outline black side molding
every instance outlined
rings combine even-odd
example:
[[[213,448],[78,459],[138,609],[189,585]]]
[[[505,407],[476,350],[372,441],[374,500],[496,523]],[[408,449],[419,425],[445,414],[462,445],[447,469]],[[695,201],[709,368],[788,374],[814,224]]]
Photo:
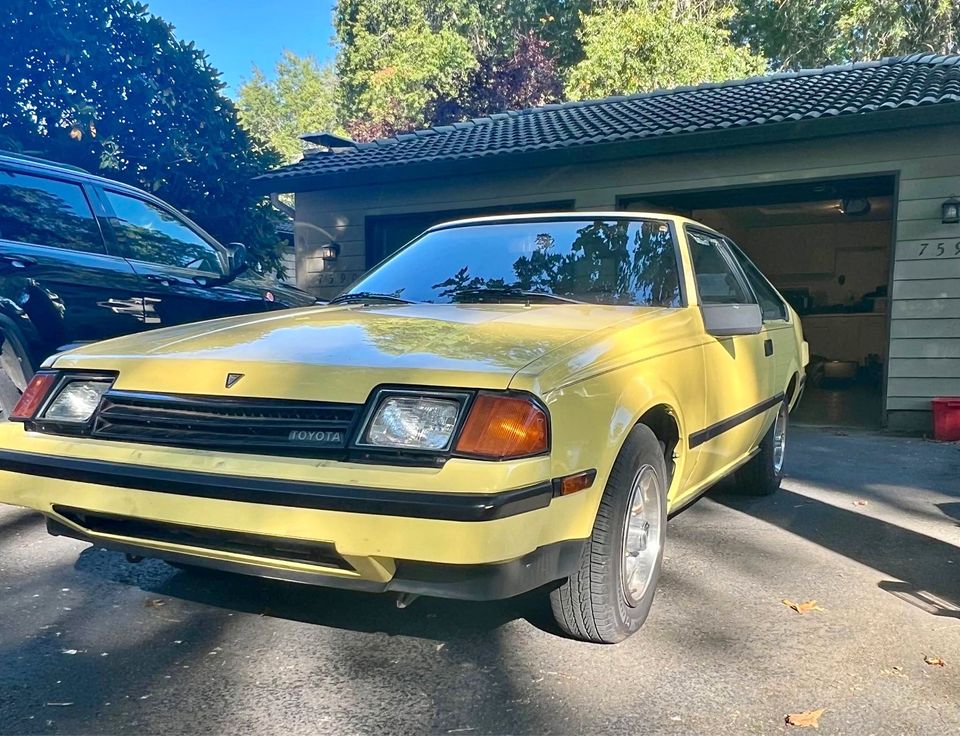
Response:
[[[26,452],[0,450],[0,469],[21,474],[116,487],[205,498],[311,509],[454,521],[488,521],[512,516],[548,506],[553,495],[552,481],[548,480],[529,486],[493,494],[393,490],[222,474],[119,463],[90,459],[66,458]]]
[[[745,422],[759,415],[783,402],[785,393],[780,393],[730,417],[691,434],[689,438],[689,448],[692,449]]]

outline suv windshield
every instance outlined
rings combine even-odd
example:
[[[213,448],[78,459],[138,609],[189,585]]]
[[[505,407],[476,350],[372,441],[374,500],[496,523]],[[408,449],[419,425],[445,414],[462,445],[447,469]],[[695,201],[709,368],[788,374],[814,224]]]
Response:
[[[535,301],[561,303],[570,301],[600,304],[674,307],[680,304],[678,265],[671,228],[664,220],[604,219],[537,220],[481,223],[431,231],[405,247],[355,284],[348,293],[376,294],[411,301],[437,303],[477,301],[527,301],[538,295],[557,299],[540,298]]]

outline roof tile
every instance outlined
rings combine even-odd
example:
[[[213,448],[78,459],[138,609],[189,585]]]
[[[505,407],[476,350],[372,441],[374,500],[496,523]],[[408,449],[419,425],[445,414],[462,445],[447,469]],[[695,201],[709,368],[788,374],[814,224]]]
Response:
[[[550,105],[539,108],[512,111],[398,135],[325,156],[313,156],[261,176],[261,180],[278,181],[447,160],[458,160],[537,150],[553,149],[767,125],[798,120],[879,113],[883,110],[960,102],[960,56],[916,55],[781,74],[634,95]]]

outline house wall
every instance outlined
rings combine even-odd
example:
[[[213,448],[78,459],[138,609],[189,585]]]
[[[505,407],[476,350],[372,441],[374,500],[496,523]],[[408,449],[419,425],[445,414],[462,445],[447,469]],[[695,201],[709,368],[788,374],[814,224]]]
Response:
[[[890,342],[886,399],[888,424],[894,429],[929,429],[931,396],[960,394],[960,226],[940,223],[940,204],[952,194],[960,194],[960,153],[955,145],[957,126],[928,128],[620,161],[433,179],[305,192],[296,195],[296,245],[298,285],[319,296],[331,297],[365,272],[364,218],[368,216],[488,207],[556,199],[574,199],[578,210],[616,210],[620,198],[628,196],[885,173],[898,174],[890,313]],[[338,261],[324,264],[316,250],[333,239],[342,245]]]

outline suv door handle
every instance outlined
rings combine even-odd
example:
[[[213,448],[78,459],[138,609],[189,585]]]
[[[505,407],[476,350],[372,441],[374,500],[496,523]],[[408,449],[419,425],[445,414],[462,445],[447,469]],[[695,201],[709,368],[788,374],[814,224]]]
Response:
[[[0,264],[19,270],[26,269],[37,265],[36,259],[27,256],[11,255],[0,255]]]
[[[168,286],[182,283],[180,280],[173,277],[164,276],[156,274],[147,274],[144,278],[151,282],[158,283],[164,286]]]
[[[764,353],[765,357],[769,357],[773,355],[774,351],[774,345],[772,339],[764,339]]]

